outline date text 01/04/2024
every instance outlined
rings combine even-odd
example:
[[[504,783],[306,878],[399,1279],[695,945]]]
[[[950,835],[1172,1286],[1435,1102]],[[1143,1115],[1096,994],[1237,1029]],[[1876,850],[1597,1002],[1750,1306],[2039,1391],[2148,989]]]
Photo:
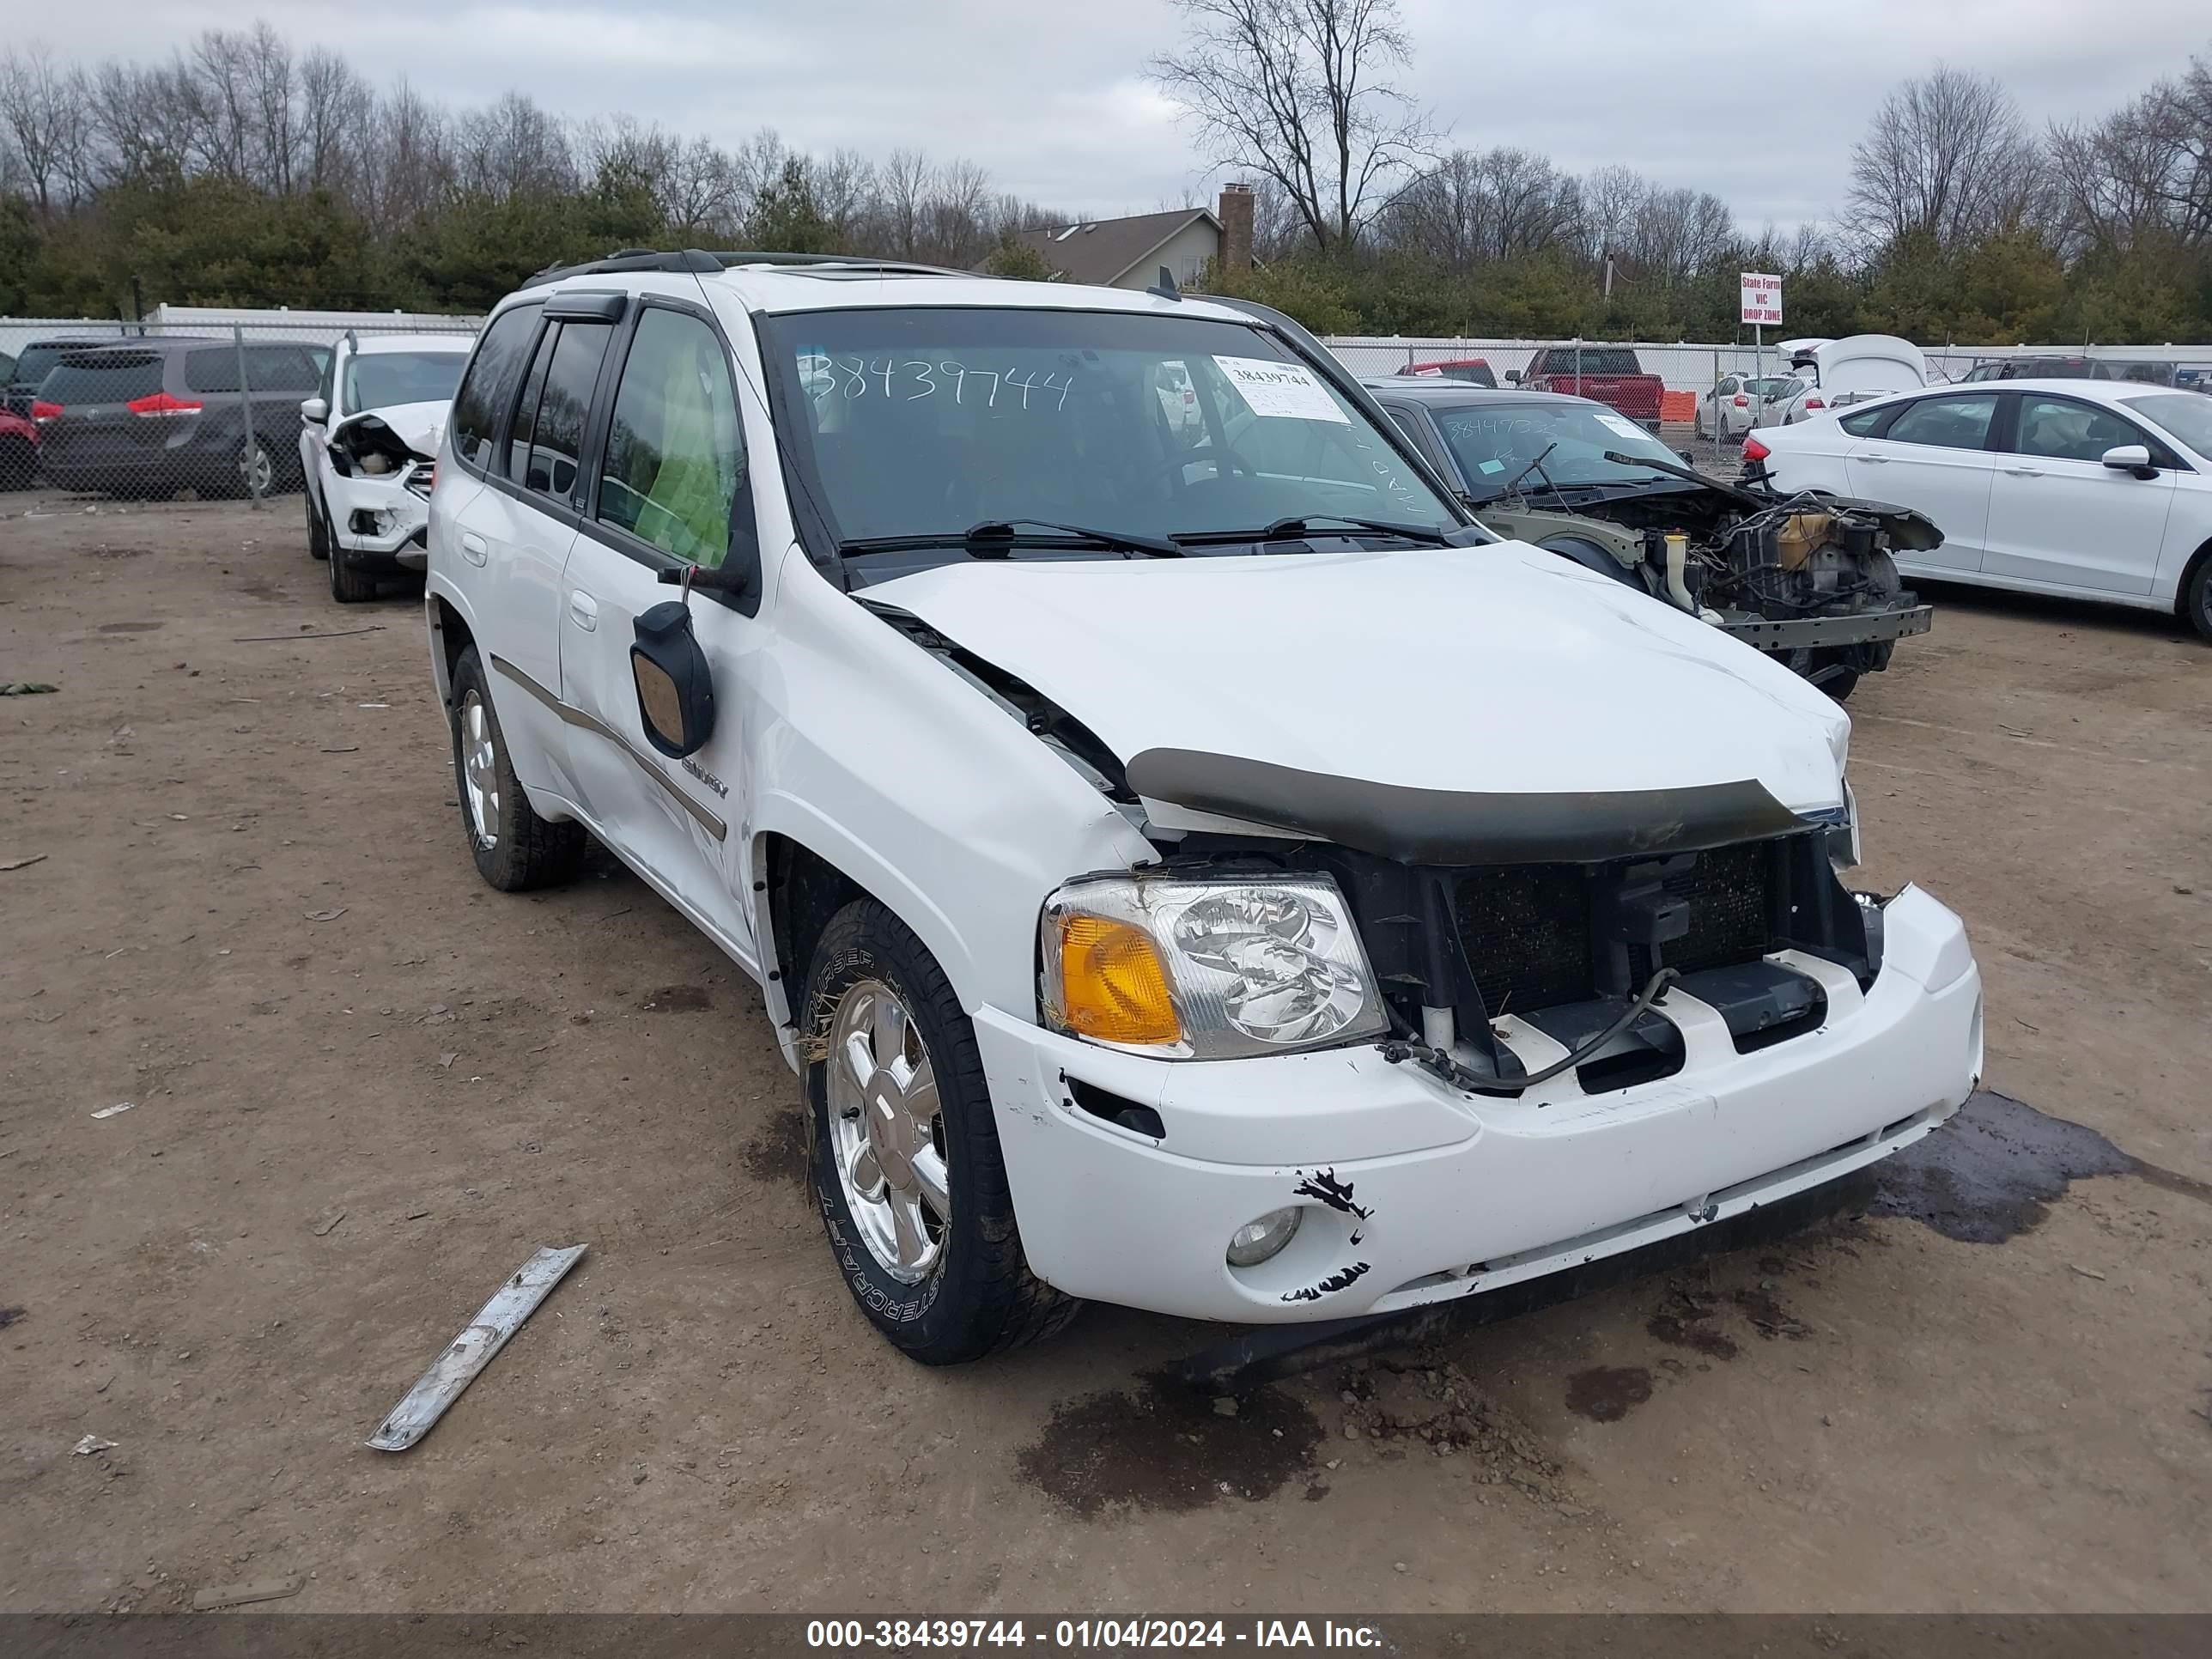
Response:
[[[805,1640],[810,1647],[835,1649],[980,1648],[1024,1647],[1030,1643],[1057,1649],[1113,1650],[1126,1648],[1223,1648],[1234,1644],[1255,1648],[1379,1648],[1384,1638],[1374,1626],[1322,1620],[1256,1619],[1235,1624],[1218,1619],[1060,1619],[1050,1622],[1002,1619],[820,1620],[808,1621]]]

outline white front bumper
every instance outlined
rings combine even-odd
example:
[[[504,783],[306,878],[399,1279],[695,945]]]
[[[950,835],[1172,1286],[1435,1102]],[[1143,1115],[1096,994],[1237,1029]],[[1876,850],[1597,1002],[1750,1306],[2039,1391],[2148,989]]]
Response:
[[[428,520],[428,500],[405,487],[405,481],[417,468],[381,476],[342,477],[325,472],[324,483],[325,509],[333,537],[339,546],[356,554],[384,556],[402,565],[421,569],[428,560],[422,537]],[[382,526],[372,532],[356,531],[353,524],[356,513],[368,513]]]
[[[1675,991],[1661,1008],[1684,1033],[1684,1067],[1664,1080],[1585,1097],[1570,1073],[1517,1101],[1470,1096],[1372,1047],[1211,1063],[1153,1061],[1066,1038],[994,1009],[975,1018],[1024,1243],[1031,1270],[1067,1293],[1172,1314],[1248,1323],[1297,1322],[1395,1310],[1492,1288],[1630,1249],[1821,1184],[1902,1149],[1949,1116],[1972,1091],[1982,1066],[1981,985],[1958,916],[1926,893],[1910,887],[1886,907],[1884,965],[1868,993],[1834,965],[1792,954],[1781,958],[1824,983],[1828,1014],[1817,1030],[1740,1055],[1716,1012]],[[1231,1269],[1224,1254],[1231,1231],[1268,1211],[1304,1206],[1299,1233],[1281,1255],[1254,1269]],[[1159,1112],[1163,1142],[1106,1122],[1078,1107],[1069,1081],[1077,1079]]]

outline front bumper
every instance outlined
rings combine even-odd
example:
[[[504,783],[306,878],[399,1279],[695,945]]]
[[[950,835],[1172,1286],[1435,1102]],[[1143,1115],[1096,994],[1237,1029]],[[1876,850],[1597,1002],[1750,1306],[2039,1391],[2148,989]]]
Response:
[[[1248,1323],[1285,1322],[1396,1311],[1499,1286],[1635,1249],[1831,1181],[1902,1149],[1946,1120],[1972,1091],[1982,1066],[1981,984],[1957,915],[1911,887],[1886,906],[1884,965],[1868,992],[1835,965],[1791,952],[1778,958],[1820,981],[1829,1007],[1819,1029],[1749,1054],[1738,1054],[1717,1012],[1675,990],[1661,1007],[1684,1036],[1683,1069],[1656,1083],[1586,1096],[1571,1071],[1518,1100],[1470,1096],[1371,1047],[1207,1064],[1159,1061],[1097,1048],[989,1008],[975,1019],[1027,1259],[1034,1273],[1069,1294],[1176,1315]],[[1230,1233],[1264,1212],[1291,1204],[1306,1211],[1290,1247],[1257,1268],[1231,1269],[1224,1256]],[[1157,1110],[1166,1133],[1158,1141],[1102,1120],[1077,1103],[1091,1088]],[[1501,1030],[1532,1070],[1564,1054],[1533,1028],[1509,1019]]]
[[[1728,613],[1718,625],[1723,631],[1759,649],[1770,651],[1886,641],[1927,633],[1932,625],[1933,607],[1909,597],[1885,608],[1839,616],[1771,620],[1747,612]]]
[[[380,476],[339,476],[325,471],[324,483],[325,510],[335,544],[362,567],[422,570],[427,563],[428,500],[407,487],[407,482],[422,468],[418,465],[400,472]]]

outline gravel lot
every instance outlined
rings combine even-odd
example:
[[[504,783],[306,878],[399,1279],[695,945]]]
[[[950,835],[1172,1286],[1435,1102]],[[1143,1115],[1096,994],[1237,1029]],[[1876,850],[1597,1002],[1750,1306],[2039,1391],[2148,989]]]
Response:
[[[59,694],[0,700],[0,1609],[181,1608],[202,1585],[301,1575],[290,1609],[769,1609],[842,1613],[1485,1609],[2201,1609],[2212,1522],[2212,1141],[2204,1079],[2212,1074],[2212,653],[2161,620],[1944,592],[1936,628],[1856,696],[1856,769],[1875,885],[1922,880],[1968,918],[1990,989],[1990,1086],[2081,1132],[1985,1097],[1863,1218],[1441,1341],[1248,1391],[1232,1417],[1146,1381],[1215,1332],[1097,1308],[1054,1345],[973,1370],[928,1373],[892,1355],[851,1310],[800,1188],[799,1097],[748,983],[638,881],[605,865],[568,890],[519,899],[485,890],[465,856],[416,604],[335,607],[304,551],[296,502],[123,508],[0,497],[0,680],[52,681]],[[535,1245],[583,1241],[591,1254],[421,1447],[395,1457],[360,1444],[445,1340]]]

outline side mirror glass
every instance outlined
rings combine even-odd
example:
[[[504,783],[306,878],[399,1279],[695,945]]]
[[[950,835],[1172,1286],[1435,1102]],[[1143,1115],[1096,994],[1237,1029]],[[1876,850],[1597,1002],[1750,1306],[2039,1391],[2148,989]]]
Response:
[[[326,422],[328,416],[328,406],[325,399],[318,396],[303,399],[300,405],[301,415],[306,422],[320,425]]]
[[[1505,379],[1509,383],[1516,385],[1520,383],[1522,378],[1522,371],[1516,369],[1508,369],[1505,374]]]
[[[2132,471],[2141,477],[2155,476],[2148,447],[2139,443],[2116,447],[2107,450],[2101,458],[2104,466],[2118,471]]]
[[[694,753],[707,742],[714,728],[715,709],[711,675],[703,651],[692,633],[690,612],[684,600],[667,600],[653,606],[636,617],[630,659],[644,732],[650,744],[663,756],[678,759]]]

